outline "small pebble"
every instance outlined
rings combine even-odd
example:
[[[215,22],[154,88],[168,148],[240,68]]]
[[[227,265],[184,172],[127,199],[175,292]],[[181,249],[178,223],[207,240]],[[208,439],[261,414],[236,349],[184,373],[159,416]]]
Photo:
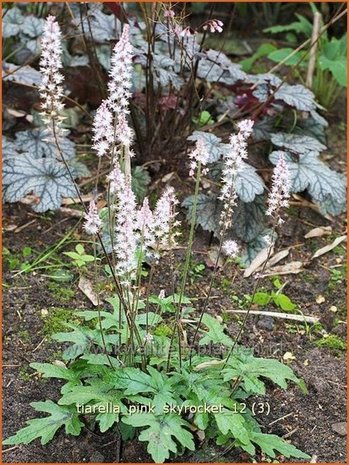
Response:
[[[274,326],[274,320],[272,317],[266,316],[261,316],[258,321],[257,324],[257,326],[261,329],[267,330],[268,331],[272,331]]]
[[[347,422],[339,422],[331,425],[332,430],[341,436],[346,436],[347,434]]]

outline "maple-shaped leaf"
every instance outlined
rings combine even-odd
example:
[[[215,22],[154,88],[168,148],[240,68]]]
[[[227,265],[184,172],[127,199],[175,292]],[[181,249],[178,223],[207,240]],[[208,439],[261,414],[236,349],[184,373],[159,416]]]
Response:
[[[255,358],[252,354],[246,354],[242,353],[231,357],[228,362],[229,367],[223,370],[224,381],[236,379],[236,377],[241,377],[244,388],[247,392],[255,394],[265,394],[264,382],[259,379],[262,378],[268,378],[283,389],[287,389],[287,381],[292,381],[298,385],[303,391],[306,391],[303,380],[296,377],[296,376],[290,367],[274,359]]]
[[[190,425],[178,415],[174,414],[160,415],[155,415],[151,413],[138,414],[123,417],[122,422],[133,427],[148,427],[142,430],[138,438],[141,441],[148,442],[147,451],[152,457],[155,463],[162,463],[170,457],[170,452],[177,453],[177,441],[184,447],[190,450],[195,449],[192,433],[188,430]]]
[[[224,333],[224,328],[222,324],[215,318],[208,314],[204,314],[202,320],[202,324],[207,327],[208,330],[204,332],[204,336],[199,340],[199,345],[209,344],[210,342],[218,344],[222,344],[228,347],[232,346],[233,342],[231,338]]]
[[[218,429],[225,435],[231,433],[233,437],[237,439],[241,442],[245,444],[249,444],[249,433],[246,422],[243,415],[234,411],[229,410],[224,408],[222,412],[214,414],[215,419]]]
[[[39,202],[32,208],[37,212],[44,212],[48,210],[54,210],[59,208],[63,197],[75,197],[76,191],[64,165],[49,159],[43,159],[35,160],[30,154],[23,154],[18,157],[12,157],[4,160],[3,173],[4,199],[9,202],[16,202],[20,200],[29,193],[33,193],[39,197]]]
[[[155,406],[156,412],[161,411],[166,403],[176,403],[173,392],[173,387],[170,378],[166,375],[149,366],[147,369],[149,374],[146,373],[137,368],[126,368],[116,371],[115,375],[116,381],[116,385],[119,389],[123,389],[125,397],[140,394],[151,394],[149,401]]]
[[[287,458],[291,457],[296,458],[310,459],[309,455],[301,451],[294,446],[283,439],[275,435],[271,434],[257,433],[253,433],[251,437],[251,441],[256,443],[261,449],[267,455],[272,458],[276,457],[275,450]]]
[[[79,435],[84,424],[80,421],[75,407],[60,406],[49,400],[43,402],[34,402],[30,404],[36,411],[48,413],[51,415],[42,418],[32,419],[27,422],[27,426],[21,429],[13,436],[3,441],[5,445],[27,444],[38,438],[41,438],[41,444],[44,445],[48,443],[54,436],[57,431],[64,425],[66,434],[70,434],[75,436]]]

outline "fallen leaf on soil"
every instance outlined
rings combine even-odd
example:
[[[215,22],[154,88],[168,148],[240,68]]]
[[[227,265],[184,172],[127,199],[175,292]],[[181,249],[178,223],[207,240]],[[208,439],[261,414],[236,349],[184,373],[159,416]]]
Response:
[[[275,254],[267,263],[266,266],[266,268],[270,268],[271,267],[289,255],[289,249],[284,249]]]
[[[303,322],[310,323],[317,323],[319,320],[319,318],[310,316],[303,315],[289,314],[281,312],[275,312],[259,310],[250,310],[249,312],[246,310],[226,310],[226,312],[231,313],[237,313],[246,314],[247,312],[251,315],[259,315],[268,316],[274,318],[279,318],[283,319]]]
[[[54,365],[64,368],[66,368],[66,367],[65,363],[60,360],[55,360],[51,363]]]
[[[304,237],[304,238],[309,239],[307,238],[321,237],[325,235],[330,235],[332,232],[332,227],[330,226],[326,226],[328,227],[317,227],[309,231]]]
[[[80,204],[80,199],[78,198],[64,198],[62,202],[63,205],[69,205],[76,204]],[[82,201],[84,202],[88,202],[94,199],[94,197],[92,193],[90,193],[86,195],[82,195]]]
[[[83,276],[81,276],[79,282],[78,286],[79,288],[91,302],[94,306],[98,306],[100,302],[98,296],[93,289],[91,281],[86,278]]]
[[[10,224],[6,226],[3,226],[3,231],[10,232],[11,232],[17,229],[18,226],[14,224]]]
[[[316,258],[330,251],[339,245],[339,244],[347,239],[346,235],[345,235],[338,237],[330,244],[317,250],[312,257],[312,259]]]
[[[288,361],[292,361],[296,359],[296,357],[290,352],[286,352],[283,356],[283,360]]]
[[[199,371],[204,369],[212,367],[216,367],[224,364],[225,362],[225,360],[213,360],[205,362],[204,362],[198,365],[194,368],[195,371]]]
[[[320,295],[319,294],[316,298],[316,303],[319,304],[326,302],[325,301],[325,300],[324,296]]]
[[[271,255],[273,252],[273,247],[270,253],[269,251],[270,247],[266,247],[260,251],[251,263],[249,267],[245,269],[244,275],[243,275],[245,278],[251,276],[257,269],[261,267],[268,258],[269,254]]]
[[[80,218],[84,216],[84,212],[77,210],[65,207],[61,207],[60,210],[60,212],[68,216],[73,217]]]
[[[299,261],[293,261],[284,265],[272,267],[273,268],[268,268],[268,272],[267,273],[263,273],[262,277],[276,275],[297,274],[303,271],[303,263]]]
[[[164,183],[166,183],[170,181],[173,177],[175,174],[175,172],[171,172],[162,177],[161,181]]]

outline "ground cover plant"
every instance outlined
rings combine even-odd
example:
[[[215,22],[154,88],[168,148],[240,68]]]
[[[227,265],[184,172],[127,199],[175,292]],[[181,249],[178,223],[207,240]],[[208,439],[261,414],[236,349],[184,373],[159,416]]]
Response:
[[[323,215],[338,215],[345,210],[345,178],[321,161],[325,122],[312,92],[299,84],[289,85],[273,74],[249,75],[220,51],[204,50],[205,35],[223,33],[223,21],[211,17],[193,28],[185,22],[185,15],[166,5],[138,5],[138,18],[130,7],[114,6],[110,15],[103,5],[73,5],[68,6],[76,29],[84,34],[86,27],[97,44],[114,39],[113,49],[97,45],[92,56],[79,56],[78,67],[88,59],[99,83],[103,67],[108,70],[108,79],[100,81],[102,98],[90,124],[92,150],[97,171],[90,184],[92,192],[87,203],[77,180],[91,175],[78,158],[68,131],[63,58],[66,52],[73,59],[65,45],[58,17],[45,12],[38,25],[39,71],[5,63],[6,77],[19,84],[34,73],[41,103],[34,120],[38,127],[16,132],[14,137],[4,139],[4,199],[13,203],[34,192],[33,210],[40,213],[59,208],[64,197],[74,197],[83,208],[83,230],[87,240],[63,252],[70,265],[53,264],[57,280],[70,281],[69,270],[78,270],[80,287],[96,308],[74,311],[75,323],[68,316],[61,329],[50,336],[65,347],[60,361],[29,363],[41,377],[61,379],[60,397],[30,403],[37,412],[50,414],[29,420],[26,426],[4,441],[5,445],[27,444],[39,438],[45,446],[64,427],[66,435],[79,436],[85,429],[114,434],[121,441],[143,441],[154,462],[161,463],[199,449],[203,439],[250,457],[308,459],[312,457],[278,435],[265,433],[256,417],[255,396],[265,396],[270,382],[285,390],[291,382],[306,395],[306,384],[288,365],[273,358],[259,357],[240,340],[254,305],[275,305],[284,311],[297,311],[297,305],[283,292],[284,284],[274,279],[274,289],[266,293],[261,287],[269,267],[277,262],[275,253],[291,195],[307,191],[308,199]],[[211,296],[222,264],[245,267],[244,276],[259,272],[242,306],[245,312],[236,334],[230,335],[223,317],[212,314]],[[166,152],[165,160],[184,148],[185,169],[193,192],[184,198],[169,185],[156,196],[146,196],[150,179],[145,167],[157,149]],[[189,293],[190,285],[201,279],[206,265],[193,264],[193,248],[198,225],[214,234],[217,246],[212,257],[206,293]],[[223,115],[235,110],[234,123],[226,142],[214,134],[219,116],[211,108],[217,82],[235,97],[224,101]],[[20,44],[26,30],[13,27],[37,18],[15,6],[6,12],[6,35]],[[249,160],[251,141],[261,143],[262,167],[270,161],[268,175],[263,178]],[[181,258],[176,253],[184,220],[179,222],[179,207],[186,208],[189,231]],[[30,273],[54,253],[41,254],[32,264],[26,262],[17,273]],[[171,271],[166,292],[155,278],[165,262]],[[105,303],[100,299],[100,286],[111,290]],[[206,93],[212,87],[209,97],[199,98],[198,80]],[[332,250],[344,240],[343,235],[334,241]],[[21,253],[25,259],[33,253],[28,248]],[[138,167],[132,160],[146,162]],[[13,258],[11,268],[19,267]],[[316,251],[315,258],[326,252]]]

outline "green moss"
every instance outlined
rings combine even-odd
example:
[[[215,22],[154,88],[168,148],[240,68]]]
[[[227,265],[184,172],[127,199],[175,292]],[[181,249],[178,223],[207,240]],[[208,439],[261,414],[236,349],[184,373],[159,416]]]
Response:
[[[61,283],[54,282],[50,282],[49,284],[48,282],[48,288],[54,298],[63,303],[68,302],[75,296],[75,291],[71,288],[66,286]]]
[[[54,307],[49,309],[49,313],[44,319],[44,323],[42,331],[45,336],[50,336],[55,333],[62,331],[66,331],[65,323],[74,323],[72,320],[81,321],[76,318],[75,320],[73,316],[74,309],[60,308],[61,307],[56,308]]]
[[[347,346],[345,341],[343,340],[339,337],[335,335],[328,335],[327,337],[323,337],[314,343],[319,347],[323,347],[328,348],[332,350],[339,351],[345,351]]]
[[[28,330],[22,330],[17,333],[18,334],[18,338],[24,343],[29,343],[31,340],[30,334],[29,334]]]
[[[29,381],[30,379],[30,374],[27,366],[24,366],[20,368],[19,373],[19,378],[23,380],[24,381]]]

